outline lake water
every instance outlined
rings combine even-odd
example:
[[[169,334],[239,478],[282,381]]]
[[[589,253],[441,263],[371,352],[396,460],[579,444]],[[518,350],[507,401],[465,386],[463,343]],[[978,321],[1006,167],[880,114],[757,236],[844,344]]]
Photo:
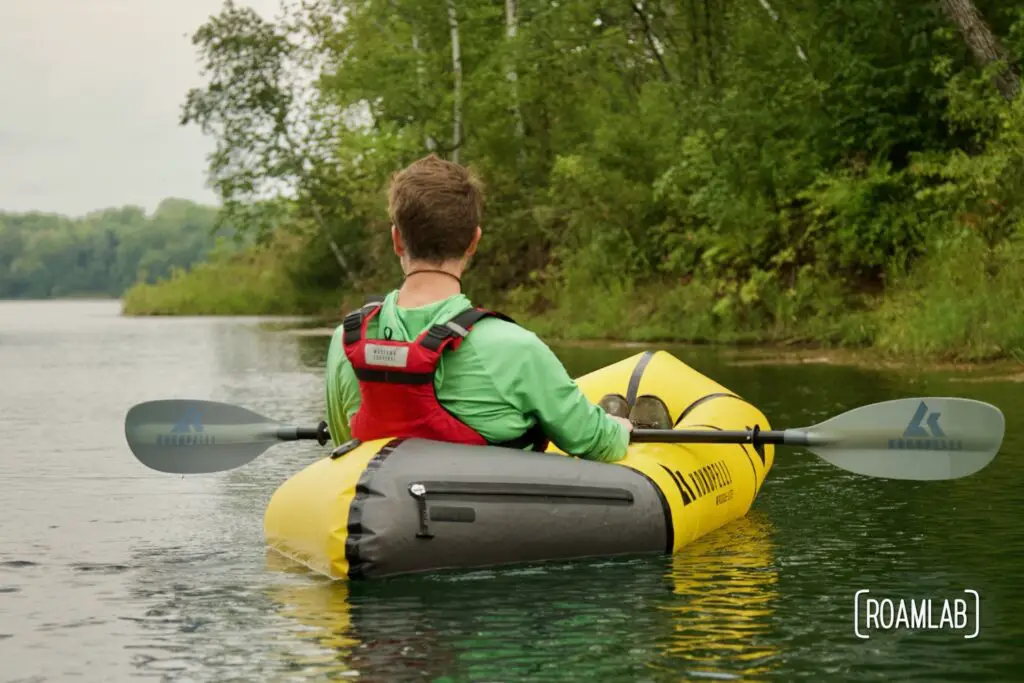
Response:
[[[1024,658],[1024,531],[1024,434],[1015,419],[1024,407],[1024,384],[936,372],[858,369],[826,364],[764,365],[727,351],[671,349],[677,356],[762,408],[776,428],[804,426],[865,403],[906,396],[955,395],[996,403],[1008,417],[1003,450],[986,470],[960,481],[922,483],[870,479],[845,473],[803,451],[783,449],[750,515],[695,543],[678,556],[599,561],[395,579],[379,583],[336,584],[296,571],[267,554],[262,537],[262,510],[277,485],[326,451],[310,443],[281,445],[235,472],[185,478],[150,471],[137,462],[124,442],[123,416],[132,404],[159,397],[195,397],[238,403],[282,421],[313,425],[322,417],[322,372],[327,339],[267,329],[256,319],[124,319],[117,302],[0,302],[0,487],[0,681],[305,681],[347,678],[370,681],[675,680],[1019,680]],[[878,595],[911,599],[964,597],[967,588],[980,594],[980,634],[965,640],[963,631],[885,632],[864,640],[854,634],[854,593],[865,588]],[[637,349],[555,348],[575,376],[634,353]]]

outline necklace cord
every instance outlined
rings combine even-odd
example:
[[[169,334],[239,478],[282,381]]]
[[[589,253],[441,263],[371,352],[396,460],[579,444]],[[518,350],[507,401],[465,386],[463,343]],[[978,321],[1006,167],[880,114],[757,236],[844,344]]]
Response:
[[[446,271],[437,269],[423,269],[410,272],[405,275],[405,279],[407,279],[411,276],[416,274],[425,273],[433,273],[442,274],[447,276],[455,280],[459,283],[460,287],[462,286],[461,279],[455,275]]]

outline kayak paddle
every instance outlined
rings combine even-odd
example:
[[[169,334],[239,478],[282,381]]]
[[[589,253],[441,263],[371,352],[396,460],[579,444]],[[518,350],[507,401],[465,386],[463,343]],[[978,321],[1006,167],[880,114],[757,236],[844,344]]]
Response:
[[[277,442],[314,439],[324,446],[330,437],[325,422],[314,428],[288,426],[238,406],[214,401],[183,399],[163,399],[136,404],[128,412],[125,419],[125,433],[130,449],[143,464],[158,471],[185,474],[209,473],[233,469],[249,463]]]
[[[956,479],[970,475],[986,467],[1000,450],[1006,424],[1001,410],[989,404],[964,398],[932,397],[898,399],[862,406],[806,428],[765,431],[754,429],[727,431],[709,430],[633,429],[630,442],[748,444],[756,447],[762,444],[803,447],[837,467],[863,476],[920,481]],[[168,399],[140,403],[129,410],[125,419],[125,433],[130,449],[144,465],[158,471],[185,474],[208,473],[229,470],[246,464],[280,441],[315,439],[323,446],[330,437],[325,423],[307,428],[288,426],[235,405],[204,400]]]
[[[989,404],[965,398],[931,397],[897,399],[862,406],[810,427],[772,431],[634,430],[630,438],[634,442],[689,443],[724,443],[767,444],[803,447],[835,466],[854,473],[874,477],[919,481],[955,479],[973,474],[988,465],[998,452],[1004,435],[1005,421],[1002,411]]]

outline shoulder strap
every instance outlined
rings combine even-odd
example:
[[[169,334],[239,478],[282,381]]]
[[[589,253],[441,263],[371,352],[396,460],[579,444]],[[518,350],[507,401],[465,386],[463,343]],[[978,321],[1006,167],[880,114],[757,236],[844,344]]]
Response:
[[[431,351],[437,351],[451,339],[456,338],[461,339],[466,337],[474,325],[482,319],[488,317],[495,317],[516,324],[511,318],[502,314],[482,308],[473,307],[462,311],[444,323],[431,326],[423,336],[419,344]]]
[[[361,338],[363,322],[365,318],[379,310],[383,302],[383,297],[376,296],[369,297],[362,307],[353,311],[346,315],[343,321],[344,332],[343,341],[344,345],[350,345],[357,342]]]
[[[513,324],[518,325],[518,323],[512,318],[500,312],[496,311],[489,311],[489,315]]]

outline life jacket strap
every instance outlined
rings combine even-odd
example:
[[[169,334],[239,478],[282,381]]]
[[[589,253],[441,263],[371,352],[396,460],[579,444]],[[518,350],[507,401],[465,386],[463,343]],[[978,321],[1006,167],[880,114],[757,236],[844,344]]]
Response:
[[[498,317],[513,322],[506,316],[484,309],[474,307],[465,310],[457,314],[445,323],[432,325],[420,342],[421,346],[431,351],[437,351],[451,339],[464,339],[468,334],[470,329],[480,320],[486,317]]]
[[[382,297],[370,297],[363,306],[347,314],[343,320],[343,328],[344,332],[343,341],[345,345],[350,345],[358,342],[361,336],[362,325],[365,318],[379,310],[384,300]]]
[[[364,381],[394,384],[422,385],[432,383],[434,379],[434,373],[421,373],[353,367],[354,373],[359,380]]]

